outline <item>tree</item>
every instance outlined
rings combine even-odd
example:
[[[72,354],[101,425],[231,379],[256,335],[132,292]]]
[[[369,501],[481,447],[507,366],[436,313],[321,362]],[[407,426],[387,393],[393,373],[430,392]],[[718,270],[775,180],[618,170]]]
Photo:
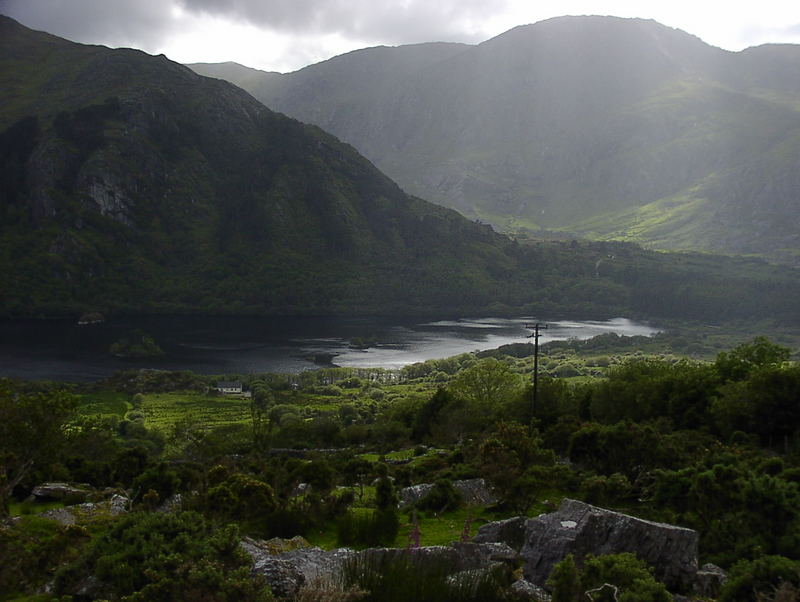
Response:
[[[446,407],[452,403],[452,396],[446,389],[439,387],[432,397],[421,406],[414,417],[411,436],[414,441],[421,441],[425,437],[431,434],[431,428],[441,416]]]
[[[268,448],[272,431],[273,421],[271,420],[270,409],[274,404],[274,400],[271,392],[268,386],[258,381],[253,387],[250,405],[250,410],[254,449],[259,452],[265,452]]]
[[[564,559],[555,565],[547,581],[547,585],[552,589],[552,602],[575,602],[581,599],[582,592],[580,574],[572,554],[568,554]]]
[[[728,383],[722,387],[718,398],[713,402],[712,410],[717,426],[723,434],[728,436],[736,430],[757,434],[766,447],[781,446],[785,452],[789,451],[790,441],[800,433],[800,370],[797,366],[778,366],[770,365],[753,369],[744,379]]]
[[[376,484],[375,495],[375,501],[376,507],[380,510],[392,510],[396,508],[398,501],[398,497],[391,480],[388,476],[384,475],[379,478]]]
[[[481,360],[474,365],[459,372],[450,386],[450,391],[457,397],[469,402],[484,406],[489,404],[508,401],[521,386],[521,377],[511,371],[508,365],[493,358],[486,358]]]
[[[779,366],[788,360],[791,354],[791,350],[773,343],[763,336],[758,336],[749,343],[741,345],[728,352],[722,352],[716,357],[715,366],[721,377],[725,380],[743,380],[756,369],[771,366]]]
[[[266,515],[277,509],[277,503],[273,489],[267,484],[243,473],[234,473],[221,482],[209,488],[206,498],[208,509],[216,515],[244,521]]]
[[[56,457],[67,441],[69,420],[73,417],[77,402],[75,397],[61,390],[32,392],[17,390],[10,380],[2,379],[0,383],[0,473],[0,517],[8,516],[10,496],[15,488],[36,468],[43,467],[47,462]]]
[[[555,459],[552,451],[542,449],[542,442],[537,433],[529,434],[528,429],[519,423],[500,422],[496,425],[494,433],[482,442],[479,448],[479,458],[481,474],[489,481],[507,506],[523,512],[531,505],[535,493],[536,483],[524,474],[533,465],[553,466]]]

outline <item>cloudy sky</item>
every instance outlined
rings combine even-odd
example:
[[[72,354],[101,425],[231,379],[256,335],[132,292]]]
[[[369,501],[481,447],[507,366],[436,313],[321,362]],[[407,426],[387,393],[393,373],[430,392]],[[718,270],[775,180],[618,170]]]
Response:
[[[768,42],[800,43],[800,3],[796,0],[762,0],[754,2],[662,0],[200,0],[0,0],[0,13],[9,15],[32,28],[42,30],[79,42],[138,48],[153,54],[163,53],[174,60],[186,63],[235,61],[259,69],[287,72],[354,49],[378,45],[395,45],[434,41],[480,42],[514,27],[561,15],[594,14],[649,18],[696,35],[711,44],[734,51]]]

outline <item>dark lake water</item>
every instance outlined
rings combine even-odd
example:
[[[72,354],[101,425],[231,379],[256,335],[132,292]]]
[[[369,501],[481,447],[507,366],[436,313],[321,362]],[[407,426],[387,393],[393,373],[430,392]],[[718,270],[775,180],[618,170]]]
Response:
[[[297,372],[318,367],[311,358],[319,354],[332,354],[334,364],[349,367],[379,367],[394,369],[416,362],[478,350],[492,349],[504,344],[524,342],[530,331],[523,327],[534,318],[478,318],[447,320],[394,320],[378,318],[286,318],[168,317],[161,316],[111,320],[102,324],[82,326],[70,321],[0,321],[0,375],[31,379],[90,381],[105,377],[119,370],[132,368],[185,369],[208,374],[272,372]],[[649,325],[619,318],[606,321],[552,321],[544,332],[540,342],[573,338],[584,339],[609,332],[625,335],[651,335],[659,330]],[[150,334],[167,354],[163,359],[135,361],[116,358],[109,353],[110,344],[136,330]],[[359,336],[375,340],[375,345],[365,350],[351,349],[350,342]]]

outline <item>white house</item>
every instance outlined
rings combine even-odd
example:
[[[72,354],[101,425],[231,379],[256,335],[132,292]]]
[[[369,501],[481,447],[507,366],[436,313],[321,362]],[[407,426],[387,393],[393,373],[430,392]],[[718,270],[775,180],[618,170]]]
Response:
[[[241,394],[243,390],[242,383],[239,381],[219,381],[216,386],[216,390],[224,394]]]

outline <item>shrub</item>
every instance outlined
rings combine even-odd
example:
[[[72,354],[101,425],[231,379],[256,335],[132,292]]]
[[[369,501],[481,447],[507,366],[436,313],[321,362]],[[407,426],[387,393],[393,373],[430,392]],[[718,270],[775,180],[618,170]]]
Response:
[[[234,473],[219,484],[209,488],[206,498],[208,509],[216,515],[245,520],[255,518],[263,514],[268,514],[276,509],[277,504],[273,490],[269,485],[242,473]]]
[[[178,491],[180,486],[180,478],[177,473],[173,470],[165,463],[161,463],[146,470],[134,480],[133,487],[136,494],[134,501],[139,502],[144,494],[151,490],[155,491],[158,495],[160,500],[164,501]]]
[[[397,494],[391,480],[388,476],[384,475],[379,478],[376,485],[375,496],[375,501],[377,508],[382,510],[395,509],[398,503],[398,499]]]
[[[386,397],[386,393],[380,389],[375,388],[369,391],[369,397],[376,401],[381,401]]]
[[[554,375],[560,378],[566,378],[573,377],[581,375],[581,371],[575,366],[573,364],[565,363],[557,367],[553,372]]]
[[[264,583],[250,576],[250,559],[239,545],[239,534],[234,525],[216,529],[200,515],[189,511],[174,514],[134,513],[121,518],[103,535],[95,539],[82,556],[57,574],[55,588],[57,595],[74,594],[91,574],[98,582],[97,597],[138,601],[152,600],[265,601],[273,599]]]
[[[54,521],[35,516],[25,516],[15,522],[0,529],[0,556],[3,560],[0,564],[0,599],[16,599],[15,594],[21,595],[39,590],[53,578],[49,568],[75,559],[79,553],[80,548],[88,542],[88,534],[85,529],[74,525],[63,527]]]
[[[773,593],[785,582],[795,587],[800,586],[800,563],[781,556],[763,556],[751,561],[745,560],[737,562],[731,569],[728,575],[728,580],[723,587],[719,598],[720,602],[735,602],[752,600],[759,594],[765,595]]]
[[[587,599],[585,594],[591,590],[591,599],[596,600],[626,602],[671,602],[672,598],[664,585],[656,581],[647,565],[633,554],[621,553],[622,554],[594,556],[589,554],[584,560],[582,570],[578,570],[573,556],[569,555],[563,560],[555,565],[548,580],[548,584],[553,588],[553,602],[574,602]]]
[[[396,540],[400,525],[397,513],[392,510],[379,510],[366,514],[349,512],[341,517],[337,523],[337,545],[341,546],[362,547],[392,546]]]
[[[462,496],[460,492],[455,488],[450,480],[446,479],[440,479],[434,483],[433,488],[421,499],[416,504],[417,508],[424,510],[430,510],[439,513],[455,509],[461,504]]]

